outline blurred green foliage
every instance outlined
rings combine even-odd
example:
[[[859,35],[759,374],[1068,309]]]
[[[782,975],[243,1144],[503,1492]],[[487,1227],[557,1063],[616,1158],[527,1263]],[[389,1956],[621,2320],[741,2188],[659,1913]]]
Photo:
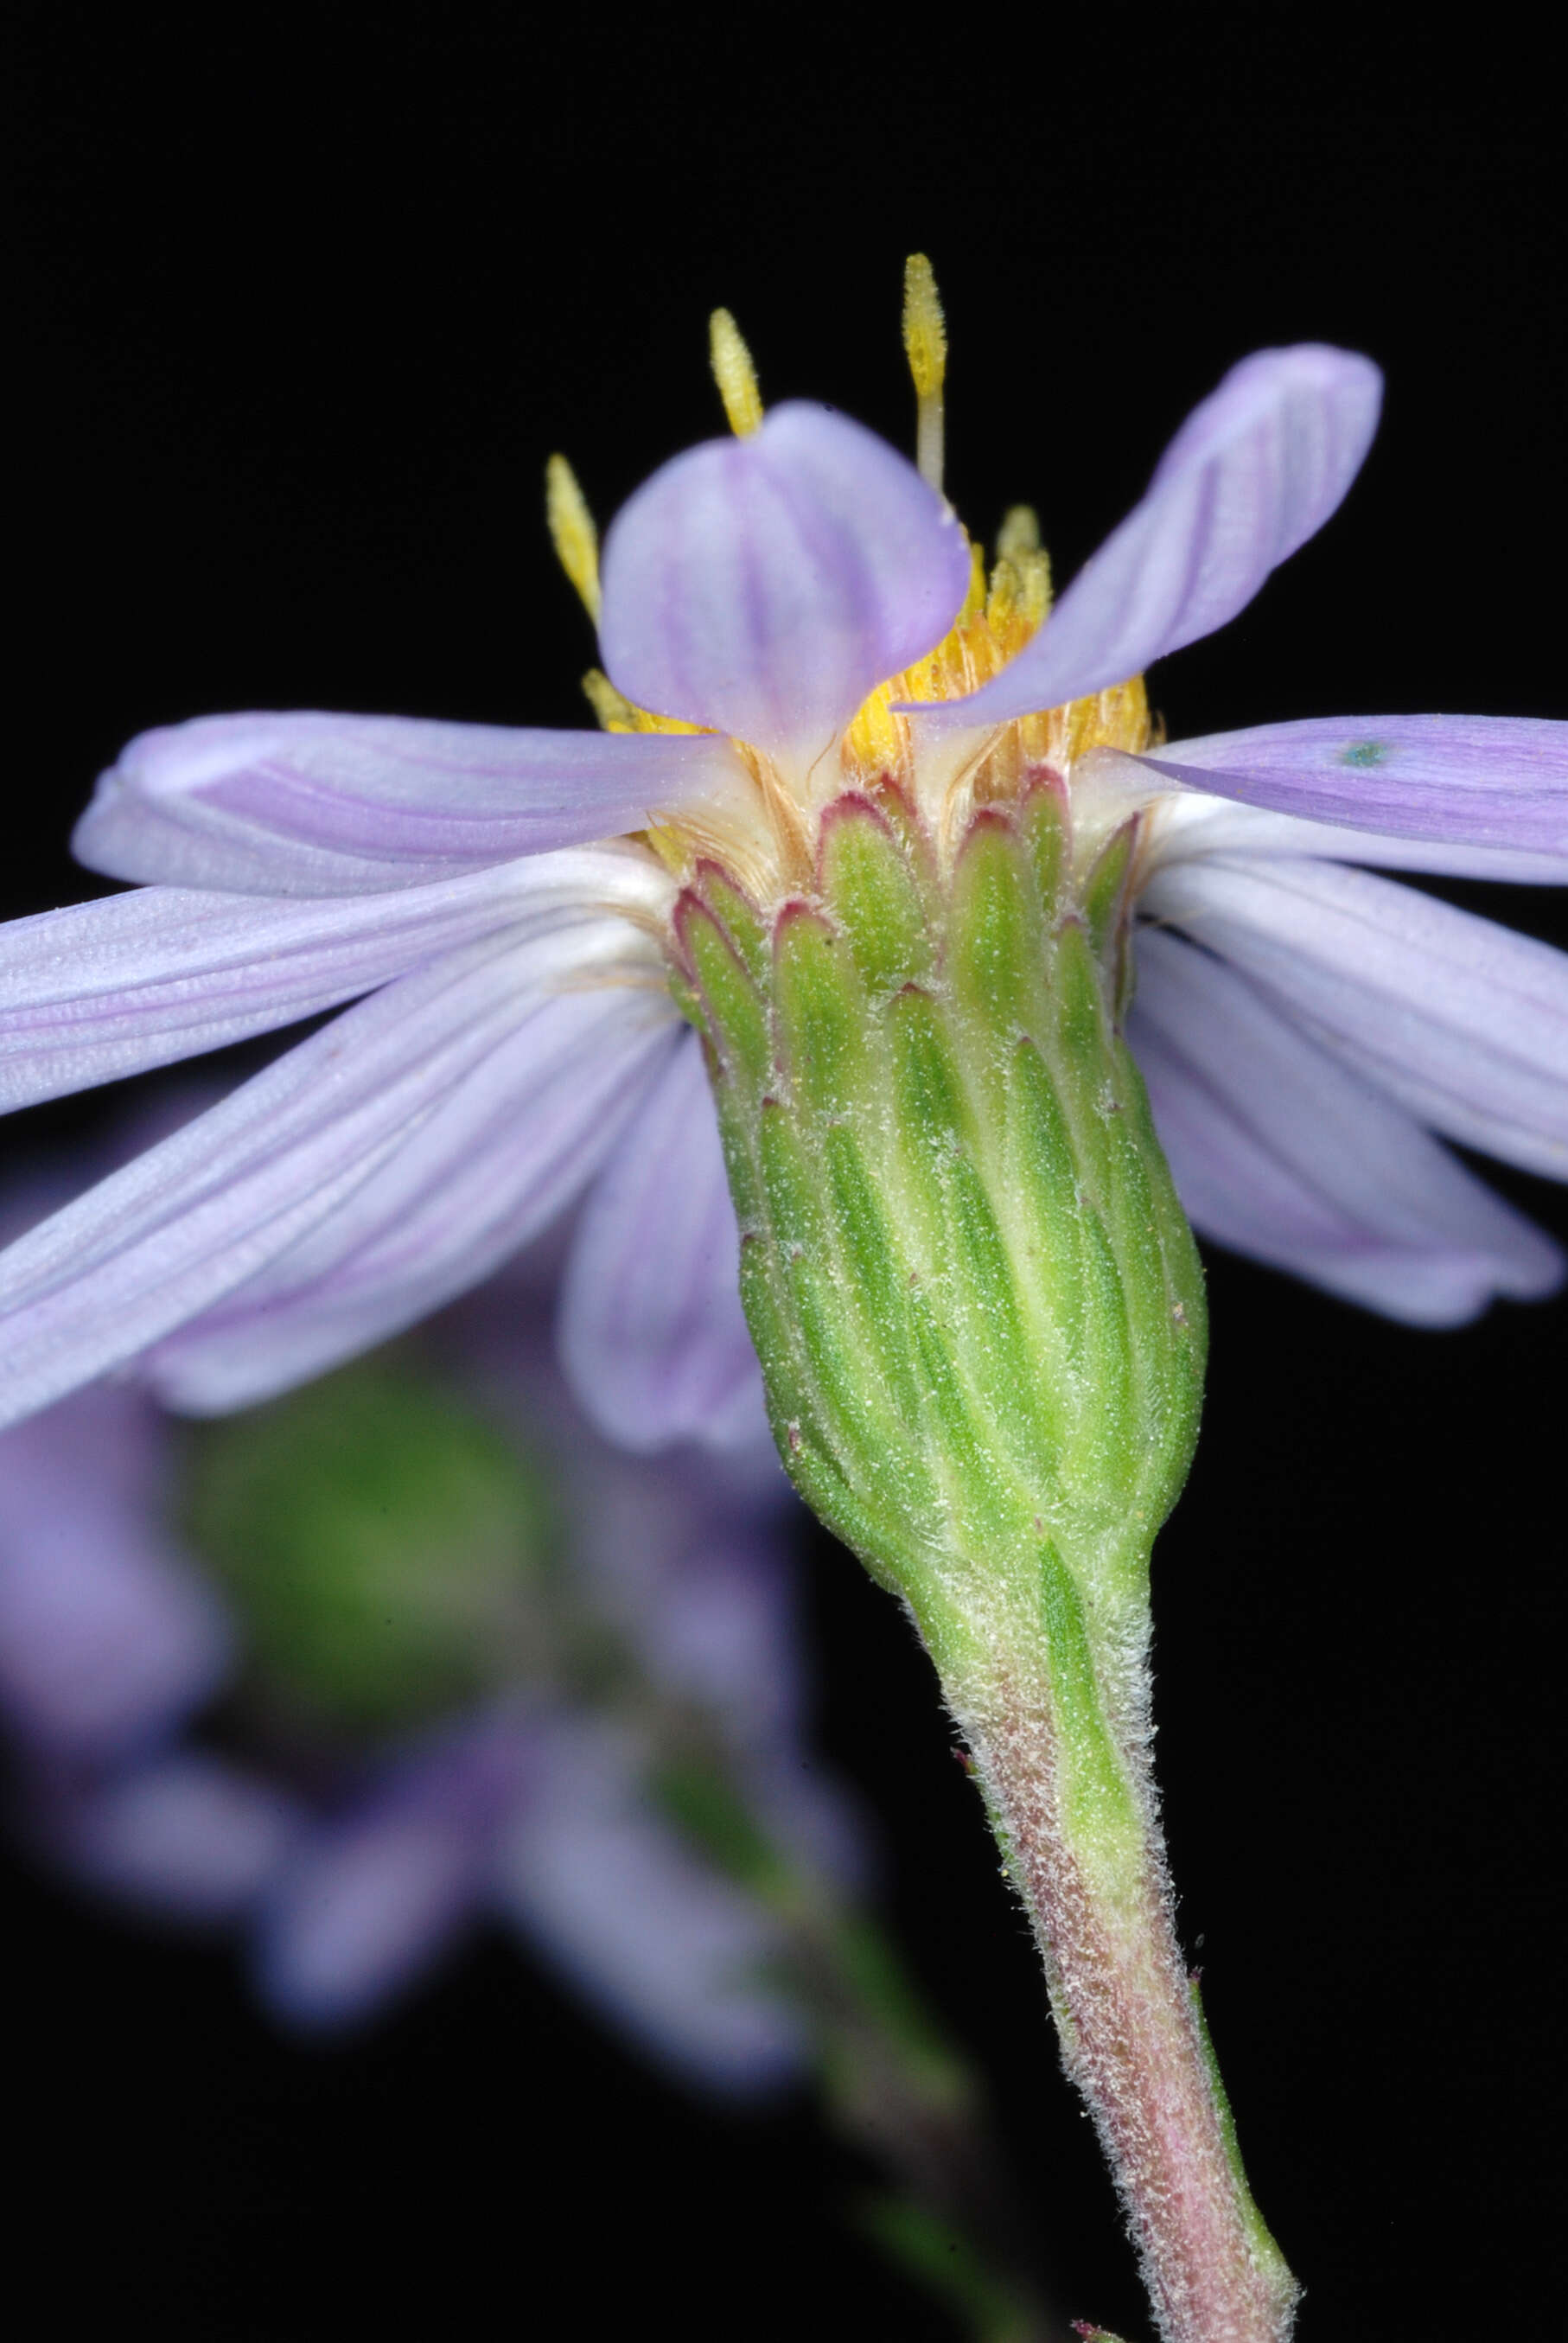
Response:
[[[504,1434],[448,1389],[410,1368],[377,1362],[357,1365],[246,1413],[192,1428],[182,1518],[193,1546],[244,1615],[256,1670],[270,1693],[322,1722],[390,1729],[440,1715],[538,1662],[540,1629],[529,1592],[555,1544],[550,1504],[539,1473]]]

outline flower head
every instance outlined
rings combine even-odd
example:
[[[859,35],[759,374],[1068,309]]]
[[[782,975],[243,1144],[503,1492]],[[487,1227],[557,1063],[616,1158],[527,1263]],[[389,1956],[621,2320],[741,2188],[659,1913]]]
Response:
[[[764,921],[814,890],[825,818],[846,795],[892,791],[939,856],[956,856],[978,813],[1043,785],[1063,792],[1084,876],[1114,847],[1126,1022],[1183,1202],[1200,1232],[1395,1316],[1440,1324],[1556,1283],[1556,1250],[1446,1151],[1443,1136],[1555,1177],[1568,1171],[1568,960],[1373,872],[1380,867],[1553,882],[1568,878],[1568,729],[1531,719],[1363,716],[1166,742],[1150,724],[1142,670],[1233,617],[1339,505],[1373,434],[1380,382],[1368,360],[1316,346],[1260,353],[1236,367],[1178,431],[1141,501],[1054,604],[1031,517],[1011,514],[988,570],[940,493],[942,340],[917,281],[909,336],[922,406],[920,470],[839,413],[796,403],[764,413],[742,345],[722,328],[717,366],[737,434],[678,456],[635,495],[608,534],[602,564],[568,475],[556,471],[557,538],[600,627],[598,735],[313,714],[206,719],[142,737],[105,779],[75,836],[80,859],[142,890],[15,923],[0,937],[0,1084],[8,1105],[108,1080],[352,1001],[356,1004],[200,1120],[32,1233],[0,1262],[0,1411],[14,1418],[136,1355],[175,1405],[216,1411],[283,1389],[369,1344],[484,1278],[575,1195],[586,1194],[562,1304],[566,1359],[598,1421],[633,1443],[731,1436],[756,1418],[756,1373],[736,1300],[736,1229],[699,1051],[670,991],[682,890],[716,867]]]

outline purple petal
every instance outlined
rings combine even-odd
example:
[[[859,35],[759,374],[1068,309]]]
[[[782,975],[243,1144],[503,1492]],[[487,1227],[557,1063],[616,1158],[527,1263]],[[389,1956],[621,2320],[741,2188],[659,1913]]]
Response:
[[[77,1393],[57,1408],[0,1436],[0,1705],[8,1726],[39,1754],[102,1761],[161,1735],[214,1693],[228,1670],[231,1640],[221,1605],[162,1528],[162,1430],[146,1399],[127,1389],[101,1389]]]
[[[78,860],[118,879],[260,894],[334,895],[401,888],[644,828],[651,817],[749,787],[727,742],[693,737],[538,730],[304,711],[205,718],[138,736],[105,776],[72,840]]]
[[[952,512],[903,458],[863,427],[828,409],[791,403],[774,409],[753,437],[703,444],[669,462],[631,498],[608,531],[603,559],[602,657],[615,684],[642,707],[716,728],[768,752],[799,775],[829,748],[872,689],[929,649],[948,630],[970,585],[969,549]]]
[[[354,2023],[407,1987],[445,1954],[476,1913],[487,1888],[496,1839],[518,1799],[528,1768],[528,1745],[521,1733],[487,1722],[436,1746],[407,1765],[369,1807],[304,1841],[269,1902],[259,1936],[256,1977],[262,1997],[276,2015],[312,2029]]]
[[[649,1517],[678,1469],[673,1460],[661,1473],[645,1463],[632,1468],[641,1484],[641,1508],[590,1521],[591,1505],[578,1503],[575,1567],[592,1587],[595,1604],[638,1654],[651,1682],[681,1701],[698,1703],[720,1728],[736,1779],[754,1815],[775,1842],[806,1867],[845,1886],[863,1885],[867,1867],[865,1830],[843,1788],[810,1762],[800,1736],[804,1694],[795,1579],[787,1545],[797,1514],[780,1471],[764,1510],[751,1501],[749,1522],[732,1501],[729,1513],[667,1542],[647,1535]]]
[[[738,1489],[723,1486],[729,1457],[696,1459],[688,1452],[649,1461],[611,1447],[569,1419],[549,1427],[573,1524],[572,1570],[587,1598],[636,1656],[642,1671],[660,1692],[713,1711],[735,1751],[775,1744],[794,1733],[801,1704],[799,1640],[787,1542],[796,1517],[796,1503],[776,1460],[765,1493],[750,1482]],[[520,1418],[538,1438],[541,1413],[529,1393]]]
[[[1445,903],[1358,870],[1302,860],[1235,860],[1170,865],[1156,873],[1142,897],[1145,910],[1246,970],[1311,1031],[1442,1131],[1549,1177],[1568,1178],[1568,956]]]
[[[1568,723],[1530,719],[1429,716],[1308,719],[1176,743],[1141,760],[1174,781],[1292,816],[1395,836],[1568,857]]]
[[[472,944],[385,988],[283,1057],[269,1070],[0,1253],[0,1423],[15,1420],[138,1353],[215,1303],[327,1218],[441,1109],[471,1072],[508,1041],[537,988],[578,974],[612,975],[633,934],[622,920],[608,919],[519,945],[504,937]]]
[[[1473,1178],[1406,1114],[1309,1038],[1240,974],[1168,933],[1146,929],[1138,939],[1139,989],[1128,1036],[1147,1081],[1158,1128],[1186,1208],[1200,1233],[1392,1317],[1421,1324],[1453,1324],[1473,1317],[1497,1293],[1534,1299],[1561,1282],[1563,1260],[1551,1242]]]
[[[1036,636],[994,680],[967,699],[944,704],[940,721],[990,724],[1064,703],[1140,674],[1153,661],[1223,626],[1253,598],[1271,572],[1331,518],[1361,467],[1376,427],[1382,378],[1369,359],[1320,345],[1257,352],[1236,367],[1187,420],[1168,447],[1145,498],[1084,566]]]
[[[620,901],[640,913],[661,906],[671,890],[648,857],[616,849],[568,852],[384,898],[305,903],[155,887],[0,925],[0,1110],[132,1074],[278,1027],[359,995],[458,946],[507,929],[519,937],[568,923],[584,910]]]
[[[1404,870],[1536,885],[1568,885],[1568,856],[1470,843],[1437,842],[1304,819],[1183,787],[1152,800],[1146,850],[1148,871],[1178,861],[1237,857],[1279,856],[1354,862]],[[1148,771],[1150,759],[1119,758],[1119,763]],[[1090,752],[1096,766],[1114,752]],[[1090,760],[1075,769],[1075,787]]]
[[[793,1578],[781,1548],[788,1518],[779,1508],[768,1534],[759,1523],[749,1533],[684,1541],[670,1568],[643,1584],[631,1628],[651,1681],[720,1720],[733,1749],[774,1745],[791,1734],[801,1706],[799,1624],[795,1614]]]
[[[494,1899],[577,1989],[638,2045],[681,2077],[739,2097],[771,2090],[799,2072],[804,2046],[794,2013],[760,1981],[760,1970],[778,1948],[776,1929],[759,1906],[701,1864],[641,1799],[636,1753],[611,1729],[579,1719],[559,1723],[497,1865]]]
[[[159,1917],[210,1926],[234,1920],[249,1907],[286,1859],[305,1825],[305,1813],[296,1801],[271,1785],[203,1752],[180,1751],[115,1780],[43,1821],[54,1853],[78,1879]]]
[[[598,1434],[568,1393],[548,1325],[558,1284],[558,1247],[548,1240],[511,1262],[443,1319],[435,1333],[454,1373],[480,1394],[487,1412],[515,1426],[518,1437],[550,1460],[572,1527],[572,1569],[588,1602],[605,1615],[658,1685],[685,1700],[700,1699],[722,1713],[738,1745],[783,1734],[798,1715],[799,1667],[787,1542],[798,1508],[764,1423],[756,1448],[670,1449],[654,1457],[632,1455]]]
[[[152,1386],[169,1406],[208,1414],[246,1405],[297,1384],[409,1326],[485,1278],[569,1202],[614,1145],[669,1042],[673,1011],[661,1001],[618,990],[552,996],[518,1005],[513,1030],[445,1096],[439,1114],[427,1121],[326,1219],[216,1306],[149,1351],[141,1364]]]
[[[760,1375],[739,1299],[739,1238],[713,1106],[698,1037],[690,1032],[640,1109],[588,1201],[576,1235],[562,1292],[562,1360],[580,1405],[608,1437],[642,1453],[689,1438],[722,1446],[753,1437],[763,1423]]]

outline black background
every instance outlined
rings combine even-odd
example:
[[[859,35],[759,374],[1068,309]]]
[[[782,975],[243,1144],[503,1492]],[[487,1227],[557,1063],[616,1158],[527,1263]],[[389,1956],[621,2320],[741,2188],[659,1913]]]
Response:
[[[136,729],[216,708],[319,704],[523,722],[578,722],[589,639],[540,527],[540,464],[564,446],[604,518],[658,459],[719,424],[704,360],[707,310],[727,301],[752,341],[766,396],[820,396],[907,442],[912,419],[897,335],[901,256],[931,252],[950,316],[950,491],[976,528],[1030,497],[1065,576],[1132,499],[1180,417],[1250,347],[1317,337],[1371,350],[1390,377],[1383,432],[1348,507],[1239,622],[1155,678],[1175,734],[1316,712],[1445,708],[1567,716],[1560,646],[1564,524],[1562,153],[1553,93],[1503,10],[1473,21],[1462,51],[1292,10],[1189,11],[1158,29],[1117,9],[1074,27],[973,10],[921,36],[902,16],[555,18],[470,6],[410,19],[376,9],[209,15],[22,11],[14,22],[9,382],[24,400],[6,442],[13,578],[1,891],[11,912],[95,892],[63,847],[95,772]],[[1307,2287],[1304,2343],[1550,2333],[1560,2284],[1548,2138],[1560,2104],[1559,1594],[1566,1305],[1505,1311],[1455,1335],[1412,1334],[1217,1259],[1211,1393],[1195,1477],[1157,1558],[1161,1765],[1181,1899],[1260,2199]],[[627,2066],[508,1945],[487,1945],[382,2031],[336,2052],[282,2045],[251,2012],[225,1954],[139,1938],[17,1876],[5,1918],[14,2269],[48,2286],[60,2332],[135,2317],[165,2333],[281,2343],[349,2333],[628,2332],[668,2314],[689,2336],[950,2334],[847,2233],[839,2208],[859,2176],[799,2105],[738,2123]],[[826,1742],[886,1825],[891,1905],[930,1991],[989,2072],[1065,2301],[1131,2335],[1148,2329],[1090,2135],[1057,2072],[1027,1944],[900,1621],[826,1542],[811,1555]],[[1458,897],[1568,941],[1551,895],[1456,889]],[[1499,1183],[1568,1233],[1561,1192],[1505,1174]]]

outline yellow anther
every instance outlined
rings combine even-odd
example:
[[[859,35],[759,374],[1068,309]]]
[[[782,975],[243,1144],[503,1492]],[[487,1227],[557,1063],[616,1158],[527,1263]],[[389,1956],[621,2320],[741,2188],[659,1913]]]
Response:
[[[602,670],[594,668],[581,679],[581,687],[601,728],[609,731],[634,731],[638,729],[638,710],[613,685]]]
[[[1040,551],[1040,535],[1038,518],[1032,508],[1020,504],[1010,508],[1004,515],[997,538],[998,558],[1012,561],[1021,554]]]
[[[987,623],[995,630],[1005,626],[1019,608],[1023,597],[1023,581],[1015,564],[1004,557],[998,559],[991,569],[989,593],[985,608]]]
[[[1020,505],[1010,508],[1005,515],[997,538],[998,566],[992,580],[993,595],[1000,590],[1031,632],[1042,623],[1050,606],[1051,590],[1050,559],[1040,544],[1038,518],[1030,507]]]
[[[737,437],[749,436],[760,427],[764,414],[755,367],[749,349],[729,310],[720,307],[712,312],[709,323],[710,364],[730,427]]]
[[[652,733],[694,735],[707,729],[684,719],[662,716],[637,705],[618,689],[601,669],[593,669],[581,678],[581,687],[603,729],[612,732]]]
[[[962,626],[984,608],[987,597],[987,581],[983,550],[980,545],[971,543],[970,549],[970,575],[967,594],[955,620],[955,626]]]
[[[922,476],[934,489],[941,490],[943,468],[943,392],[947,355],[945,322],[930,262],[925,254],[913,254],[906,261],[904,284],[903,339],[918,400],[917,464]]]
[[[594,623],[598,624],[600,609],[598,531],[577,479],[565,458],[558,454],[549,457],[546,475],[546,501],[547,521],[558,558]]]

